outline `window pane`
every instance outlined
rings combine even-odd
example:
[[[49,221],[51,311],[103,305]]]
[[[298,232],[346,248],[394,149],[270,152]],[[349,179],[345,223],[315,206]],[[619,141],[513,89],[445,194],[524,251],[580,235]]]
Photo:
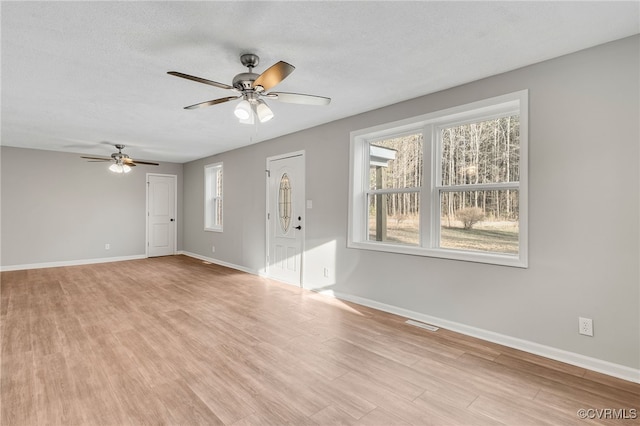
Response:
[[[283,232],[288,233],[291,217],[292,202],[291,199],[291,187],[289,178],[286,172],[281,178],[279,187],[278,204],[279,223]]]
[[[223,177],[222,173],[222,169],[221,167],[217,169],[216,178],[216,196],[221,197],[222,195],[222,181]]]
[[[488,190],[484,191],[441,192],[441,208],[440,247],[444,248],[510,254],[518,254],[519,248],[519,195],[517,190]]]
[[[206,230],[222,230],[222,221],[223,217],[222,213],[223,205],[222,199],[223,185],[223,168],[222,163],[206,165],[204,169],[205,177],[205,186],[204,191],[205,201],[204,224]]]
[[[423,142],[422,134],[413,134],[379,141],[369,145],[370,163],[370,189],[397,188],[412,188],[421,186],[423,170],[422,152]]]
[[[222,226],[222,200],[221,198],[217,198],[215,199],[214,208],[215,213],[214,224],[215,226],[220,227]]]
[[[419,208],[419,193],[394,193],[392,194],[370,194],[368,199],[369,211],[368,241],[382,241],[413,245],[420,245]]]
[[[519,125],[519,116],[515,115],[492,120],[462,125],[442,129],[441,181],[442,186],[472,184],[511,182],[518,182],[520,178],[519,163],[520,152]]]

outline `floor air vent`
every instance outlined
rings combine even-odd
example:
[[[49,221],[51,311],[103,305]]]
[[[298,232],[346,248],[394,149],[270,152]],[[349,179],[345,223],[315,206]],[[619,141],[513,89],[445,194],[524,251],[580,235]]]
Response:
[[[433,332],[434,332],[440,329],[439,328],[435,326],[413,320],[407,320],[406,323],[407,324],[422,328]]]

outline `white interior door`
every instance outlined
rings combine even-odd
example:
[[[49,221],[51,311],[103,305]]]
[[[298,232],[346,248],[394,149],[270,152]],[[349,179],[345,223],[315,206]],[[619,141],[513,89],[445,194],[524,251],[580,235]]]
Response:
[[[304,156],[300,154],[284,158],[272,159],[268,160],[268,210],[267,219],[268,239],[267,272],[270,277],[301,287],[302,269],[302,258],[304,235]]]
[[[175,254],[176,236],[176,181],[177,177],[174,175],[160,175],[148,174],[147,179],[147,205],[148,209],[147,224],[147,256],[150,257],[171,255]]]

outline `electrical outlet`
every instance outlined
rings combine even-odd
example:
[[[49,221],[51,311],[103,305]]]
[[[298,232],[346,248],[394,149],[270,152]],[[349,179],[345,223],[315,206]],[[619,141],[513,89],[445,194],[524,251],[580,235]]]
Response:
[[[579,317],[579,333],[583,335],[589,336],[593,337],[593,320],[589,318],[585,318]]]
[[[109,250],[110,249],[110,245],[111,244],[107,243],[105,245],[105,250]]]
[[[325,278],[328,278],[329,276],[329,269],[325,267],[324,269],[323,267],[323,274]]]

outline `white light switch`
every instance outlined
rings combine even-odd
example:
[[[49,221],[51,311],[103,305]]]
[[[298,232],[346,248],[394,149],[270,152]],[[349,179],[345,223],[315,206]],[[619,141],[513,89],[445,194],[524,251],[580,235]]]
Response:
[[[308,209],[312,209],[312,200],[306,200],[306,208]]]

